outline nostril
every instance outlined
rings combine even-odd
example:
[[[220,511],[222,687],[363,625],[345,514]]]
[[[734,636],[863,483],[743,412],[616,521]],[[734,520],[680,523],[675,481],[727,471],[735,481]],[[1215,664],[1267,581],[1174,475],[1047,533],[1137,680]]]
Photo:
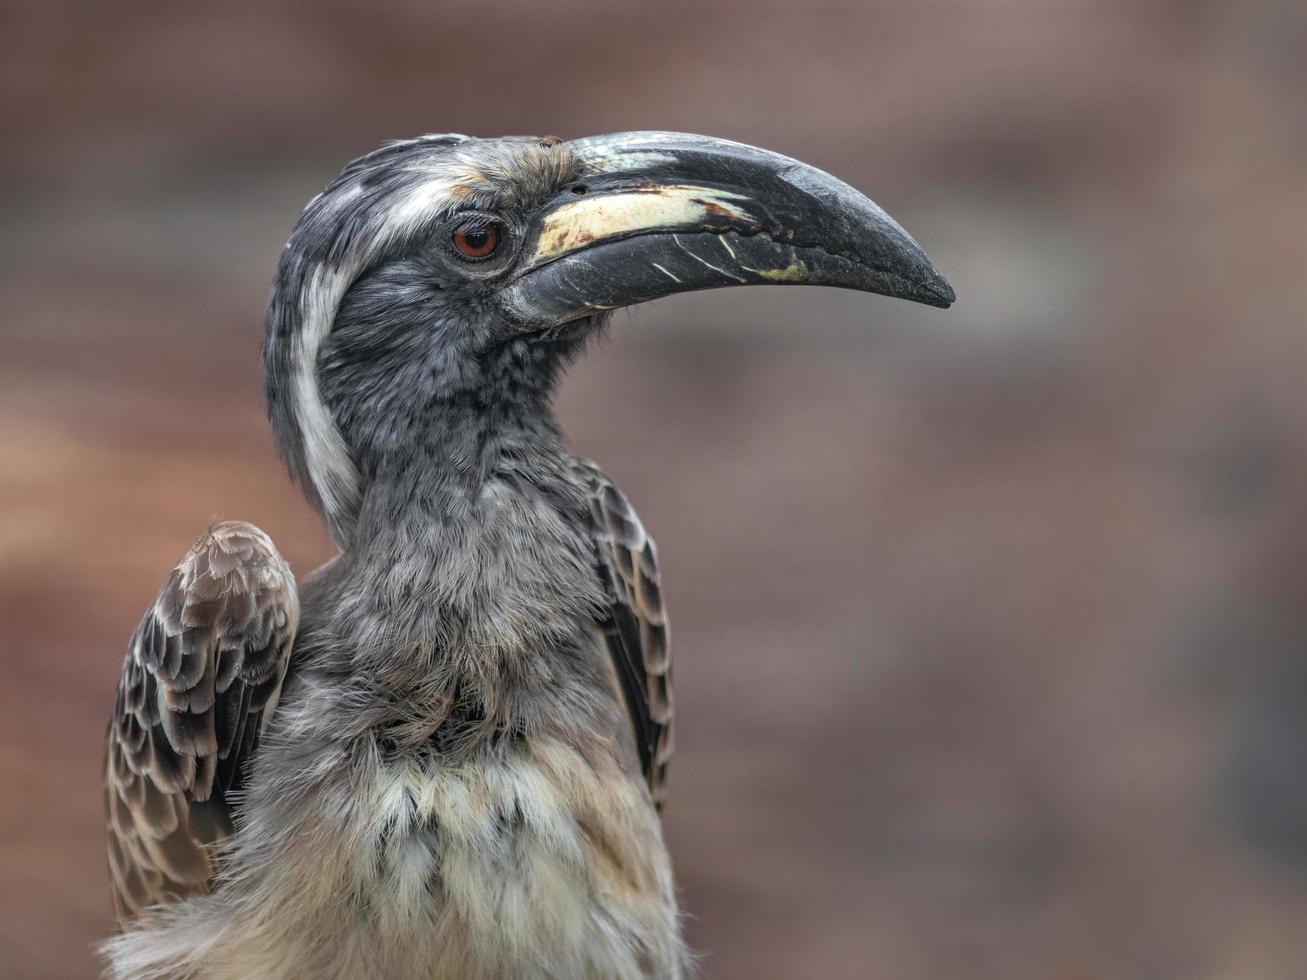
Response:
[[[583,195],[587,193],[587,187],[583,184],[577,184],[572,186],[571,190],[574,195]]]

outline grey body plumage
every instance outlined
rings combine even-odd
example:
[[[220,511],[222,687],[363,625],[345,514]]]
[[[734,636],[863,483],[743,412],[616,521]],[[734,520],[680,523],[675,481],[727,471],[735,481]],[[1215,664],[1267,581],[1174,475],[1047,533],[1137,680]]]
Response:
[[[687,970],[673,883],[656,811],[671,745],[670,667],[655,548],[621,492],[592,464],[569,455],[549,404],[561,371],[605,325],[609,309],[688,289],[769,282],[843,285],[947,306],[953,295],[909,236],[862,195],[817,170],[762,150],[685,134],[637,133],[575,141],[430,137],[393,144],[356,161],[305,209],[284,251],[269,306],[265,361],[270,419],[289,468],[325,519],[341,553],[297,587],[268,538],[249,524],[215,524],[181,563],[139,629],[126,663],[106,752],[111,864],[123,933],[104,945],[110,973],[124,977],[679,977]]]

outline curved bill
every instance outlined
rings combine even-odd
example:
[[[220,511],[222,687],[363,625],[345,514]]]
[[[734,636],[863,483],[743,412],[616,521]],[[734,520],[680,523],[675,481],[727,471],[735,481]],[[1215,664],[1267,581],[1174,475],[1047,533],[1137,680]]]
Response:
[[[502,293],[509,314],[524,324],[551,326],[675,293],[724,286],[775,284],[827,285],[866,291],[945,308],[954,301],[954,292],[913,239],[872,200],[827,173],[783,155],[726,140],[678,133],[632,132],[576,140],[568,144],[582,162],[581,176],[541,208],[526,235],[519,272]]]

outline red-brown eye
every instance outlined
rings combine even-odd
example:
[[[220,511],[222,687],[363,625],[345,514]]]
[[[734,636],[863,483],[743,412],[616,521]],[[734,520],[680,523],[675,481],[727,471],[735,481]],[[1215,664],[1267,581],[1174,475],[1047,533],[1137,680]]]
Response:
[[[480,259],[490,256],[498,247],[500,240],[499,226],[493,222],[480,219],[466,222],[457,227],[452,236],[453,244],[459,253],[467,258]]]

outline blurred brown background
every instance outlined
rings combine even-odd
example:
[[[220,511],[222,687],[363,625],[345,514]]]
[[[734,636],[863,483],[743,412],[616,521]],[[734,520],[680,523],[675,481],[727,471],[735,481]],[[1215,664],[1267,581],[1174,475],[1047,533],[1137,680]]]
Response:
[[[100,742],[126,638],[172,564],[213,515],[246,518],[268,529],[301,574],[329,555],[322,529],[282,474],[262,414],[258,352],[263,304],[278,251],[300,207],[349,159],[385,139],[432,131],[582,134],[643,127],[701,131],[769,146],[831,170],[869,192],[920,238],[961,296],[950,313],[818,289],[720,291],[663,301],[620,318],[611,341],[573,371],[560,405],[576,446],[617,476],[660,541],[674,623],[679,732],[666,825],[707,978],[1289,978],[1307,976],[1307,14],[1303,1],[996,0],[987,2],[629,4],[614,2],[379,4],[8,3],[0,16],[0,975],[23,978],[92,976],[91,942],[110,928],[99,791]]]

